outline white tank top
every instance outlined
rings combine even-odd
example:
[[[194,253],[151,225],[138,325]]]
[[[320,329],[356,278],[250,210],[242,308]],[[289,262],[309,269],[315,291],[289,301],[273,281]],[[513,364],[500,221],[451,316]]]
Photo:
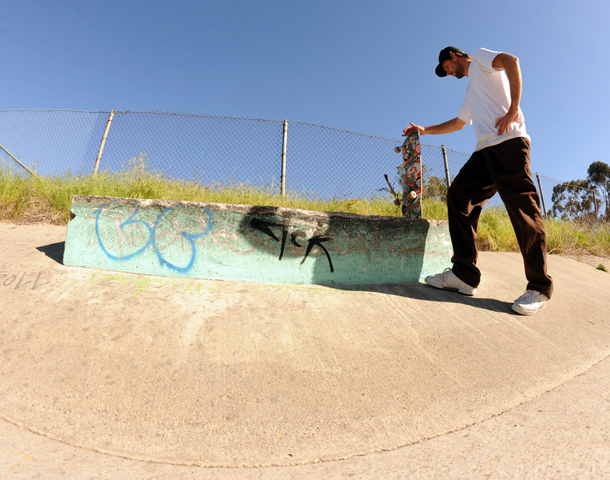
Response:
[[[530,138],[526,131],[523,113],[519,107],[518,120],[510,124],[509,131],[500,136],[495,126],[497,119],[503,117],[508,111],[511,104],[510,89],[508,79],[504,70],[497,70],[492,67],[492,61],[500,52],[491,51],[486,49],[480,49],[473,54],[468,73],[469,82],[466,92],[465,99],[458,113],[458,118],[472,125],[476,136],[478,140],[475,151],[518,137]]]

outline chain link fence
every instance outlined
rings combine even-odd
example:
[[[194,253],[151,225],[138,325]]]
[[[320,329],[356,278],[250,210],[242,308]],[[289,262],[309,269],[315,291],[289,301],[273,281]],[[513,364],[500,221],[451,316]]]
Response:
[[[168,178],[196,181],[204,185],[245,183],[255,186],[266,186],[281,192],[283,179],[287,191],[323,198],[369,198],[380,193],[386,186],[384,173],[397,184],[396,168],[402,159],[394,150],[404,139],[369,135],[341,129],[300,122],[190,114],[128,111],[20,110],[0,110],[0,146],[7,154],[3,163],[12,162],[9,155],[40,176],[91,175],[96,170],[121,171],[143,162],[154,172],[161,172]],[[423,181],[430,195],[442,197],[447,178],[454,178],[470,155],[447,148],[422,144]],[[553,189],[562,182],[536,175],[547,214],[553,215]],[[487,205],[502,206],[497,194]]]

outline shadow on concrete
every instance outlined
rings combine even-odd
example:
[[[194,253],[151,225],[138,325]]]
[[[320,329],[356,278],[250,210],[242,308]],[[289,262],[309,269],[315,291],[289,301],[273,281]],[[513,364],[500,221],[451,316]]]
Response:
[[[448,303],[465,305],[471,307],[499,313],[509,313],[518,315],[511,310],[512,303],[499,300],[492,298],[484,298],[480,296],[469,297],[455,292],[437,289],[428,285],[417,282],[402,282],[404,283],[381,284],[351,285],[326,285],[326,287],[347,291],[354,291],[379,293],[435,303]]]
[[[424,221],[409,222],[401,218],[373,217],[331,212],[313,212],[271,207],[252,207],[251,211],[242,215],[237,231],[241,239],[260,255],[276,257],[277,261],[268,264],[277,274],[276,282],[303,283],[322,285],[338,285],[411,281],[418,279],[423,269],[424,255],[430,225]]]
[[[247,242],[261,254],[277,258],[275,269],[279,278],[286,277],[287,283],[294,282],[299,273],[294,271],[296,265],[296,269],[302,272],[303,278],[309,278],[310,282],[314,284],[333,283],[333,279],[337,276],[337,255],[333,255],[335,248],[332,221],[332,217],[307,218],[295,210],[282,209],[275,207],[255,208],[248,214],[243,215],[237,230],[243,240]],[[274,262],[268,264],[273,266]]]
[[[371,283],[359,282],[349,283],[351,279],[362,278],[360,272],[375,264],[382,277],[384,269],[392,270],[394,260],[401,255],[408,255],[413,259],[409,266],[413,276],[418,277],[422,268],[426,239],[429,227],[425,222],[406,223],[402,217],[393,222],[385,218],[343,216],[330,214],[323,218],[305,217],[296,210],[288,210],[272,207],[254,208],[249,215],[243,215],[238,230],[240,236],[259,252],[277,257],[277,269],[283,268],[287,257],[298,257],[303,266],[312,265],[306,270],[311,284],[344,291],[372,292],[437,303],[459,304],[491,312],[512,313],[511,303],[492,298],[468,297],[455,292],[439,290],[418,281],[379,282]],[[398,238],[403,251],[389,251],[380,247],[380,238]],[[304,220],[315,221],[310,227],[310,231],[305,234]],[[360,219],[367,228],[357,224]]]
[[[59,242],[38,247],[36,247],[37,250],[43,253],[48,257],[60,264],[63,265],[63,259],[65,248],[65,241],[61,241],[63,242]]]

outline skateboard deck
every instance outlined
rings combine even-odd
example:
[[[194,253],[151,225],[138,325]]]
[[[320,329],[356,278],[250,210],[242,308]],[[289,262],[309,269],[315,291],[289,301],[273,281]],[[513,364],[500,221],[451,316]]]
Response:
[[[421,148],[419,138],[419,132],[416,130],[406,137],[402,145],[395,148],[395,151],[402,154],[403,162],[397,169],[402,188],[402,198],[395,201],[396,205],[401,205],[402,209],[402,216],[410,218],[422,218],[422,209],[421,200],[422,196],[421,161]]]

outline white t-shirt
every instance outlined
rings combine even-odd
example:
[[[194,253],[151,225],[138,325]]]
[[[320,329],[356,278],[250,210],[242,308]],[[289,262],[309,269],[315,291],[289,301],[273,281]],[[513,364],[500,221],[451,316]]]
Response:
[[[504,70],[497,70],[492,67],[492,61],[500,52],[491,51],[486,49],[480,49],[473,54],[468,74],[469,82],[466,92],[465,99],[458,113],[458,118],[472,125],[476,136],[478,140],[475,151],[518,137],[530,138],[526,131],[523,113],[519,107],[518,121],[511,123],[508,132],[500,136],[495,126],[497,119],[502,117],[508,112],[511,102],[509,82]]]

